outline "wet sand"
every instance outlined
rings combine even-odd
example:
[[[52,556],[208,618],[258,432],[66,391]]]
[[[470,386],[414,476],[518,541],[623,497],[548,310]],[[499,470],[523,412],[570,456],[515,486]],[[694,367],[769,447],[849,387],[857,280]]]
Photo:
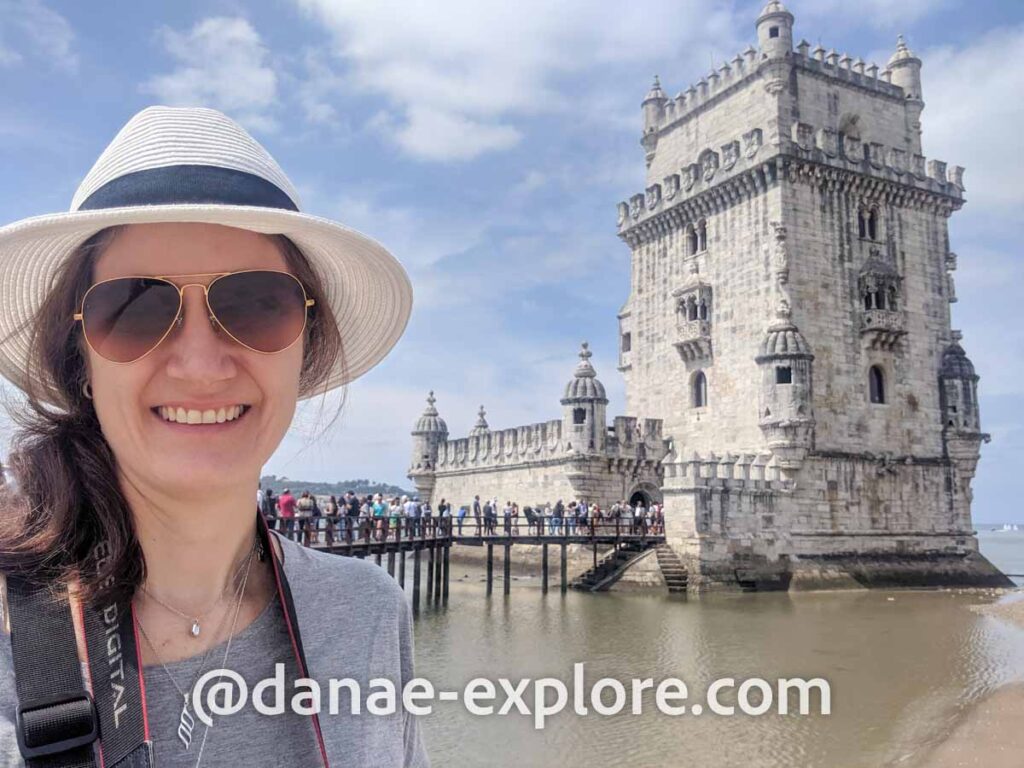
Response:
[[[1024,768],[1024,702],[1024,681],[1006,685],[996,690],[969,710],[949,734],[948,738],[928,754],[920,766],[930,768],[970,768],[974,766],[989,768]],[[993,603],[970,606],[971,611],[1004,620],[1024,629],[1024,593],[1007,600]]]
[[[998,689],[971,709],[951,732],[948,738],[927,755],[923,761],[916,765],[920,768],[1022,768],[1024,764],[1024,730],[1021,726],[1024,721],[1024,683],[1014,683]]]

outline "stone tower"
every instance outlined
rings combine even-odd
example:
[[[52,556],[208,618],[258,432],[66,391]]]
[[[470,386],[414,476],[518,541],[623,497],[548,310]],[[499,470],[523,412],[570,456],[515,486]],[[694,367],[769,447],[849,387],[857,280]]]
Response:
[[[951,325],[952,269],[947,220],[964,203],[963,169],[921,156],[922,67],[901,36],[886,69],[800,40],[794,48],[794,16],[777,0],[771,0],[755,21],[757,42],[670,99],[658,78],[641,104],[646,188],[618,205],[619,235],[631,250],[631,289],[620,315],[620,360],[627,393],[627,412],[661,419],[672,450],[666,459],[664,493],[672,546],[691,559],[698,581],[728,580],[739,562],[790,576],[792,559],[886,553],[960,553],[977,550],[970,517],[970,489],[981,441],[974,372]]]
[[[604,452],[607,433],[606,409],[608,402],[604,386],[596,377],[596,372],[590,361],[592,353],[587,342],[583,342],[579,354],[580,361],[576,368],[572,379],[566,384],[563,396],[560,401],[563,408],[563,424],[562,433],[576,452],[592,454]]]
[[[428,394],[427,406],[412,431],[413,444],[411,461],[408,476],[413,481],[420,496],[425,499],[429,499],[434,485],[434,471],[437,463],[439,447],[447,441],[448,431],[445,421],[440,417],[435,405],[436,401],[433,390]]]

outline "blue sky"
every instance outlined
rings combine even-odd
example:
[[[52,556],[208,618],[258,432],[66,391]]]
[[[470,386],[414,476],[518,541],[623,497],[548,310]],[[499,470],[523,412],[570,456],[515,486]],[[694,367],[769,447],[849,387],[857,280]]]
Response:
[[[628,294],[628,248],[615,236],[615,204],[644,186],[639,104],[656,72],[672,96],[751,43],[760,3],[660,0],[635,2],[522,0],[516,3],[374,0],[289,0],[146,3],[124,0],[95,3],[0,0],[0,222],[67,208],[76,186],[113,134],[135,112],[151,103],[201,104],[222,109],[240,121],[273,153],[299,189],[306,210],[343,221],[389,245],[410,271],[417,301],[408,331],[387,360],[349,388],[343,418],[327,435],[319,433],[316,407],[305,408],[266,471],[308,480],[368,477],[405,484],[410,431],[431,388],[452,435],[466,434],[482,402],[497,429],[559,417],[558,393],[572,372],[580,340],[589,340],[614,413],[623,412],[623,387],[615,366],[616,312]],[[984,522],[1022,520],[1016,493],[1024,452],[1024,318],[1016,288],[1024,282],[1021,257],[1024,162],[1017,133],[1024,118],[1024,3],[926,0],[791,0],[796,36],[885,65],[900,31],[923,61],[925,155],[966,166],[967,206],[951,220],[952,249],[959,255],[954,323],[979,371],[983,428],[991,434],[975,482],[975,519]]]

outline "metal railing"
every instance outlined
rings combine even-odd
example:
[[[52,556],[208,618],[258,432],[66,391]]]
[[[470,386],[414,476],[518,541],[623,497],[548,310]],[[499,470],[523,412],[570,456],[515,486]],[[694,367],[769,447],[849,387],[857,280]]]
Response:
[[[456,543],[461,539],[478,540],[528,538],[554,541],[570,539],[645,539],[650,536],[664,536],[663,522],[659,520],[624,518],[566,518],[539,516],[533,518],[469,516],[463,518],[450,516],[413,518],[388,516],[374,517],[324,516],[313,517],[267,517],[270,527],[307,546],[333,546],[382,543],[423,542],[445,540]]]

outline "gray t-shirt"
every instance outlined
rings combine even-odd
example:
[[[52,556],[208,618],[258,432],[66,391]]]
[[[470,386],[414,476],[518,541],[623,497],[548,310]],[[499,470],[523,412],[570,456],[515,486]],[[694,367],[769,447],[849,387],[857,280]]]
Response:
[[[385,678],[394,681],[400,702],[402,685],[414,676],[412,612],[405,594],[387,571],[366,561],[314,551],[275,533],[283,552],[283,566],[292,593],[310,676],[317,681],[325,700],[331,679],[355,679],[364,692],[372,690],[371,680]],[[275,660],[285,661],[285,715],[262,716],[248,704],[241,712],[214,720],[200,766],[321,766],[310,717],[289,711],[296,671],[280,603],[276,598],[264,613],[235,637],[225,666],[243,675],[247,683],[273,676]],[[327,714],[327,702],[322,700],[321,729],[331,768],[427,768],[429,764],[417,717],[406,713],[383,716],[347,712],[343,696],[339,713]],[[182,699],[160,667],[149,666],[144,669],[151,734],[156,744],[156,766],[195,765],[195,758],[183,759],[176,732]],[[0,768],[25,768],[15,738],[14,715],[16,700],[9,636],[0,631]],[[197,756],[205,725],[197,723],[190,752]],[[193,682],[186,669],[170,669],[182,687]],[[207,668],[220,668],[220,657],[211,652]],[[180,664],[199,664],[199,659],[185,659]]]
[[[191,743],[187,750],[177,735],[183,701],[168,672],[181,689],[187,691],[197,678],[204,654],[166,664],[167,672],[158,664],[144,667],[147,709],[156,765],[160,768],[193,768],[202,749],[202,765],[280,765],[315,766],[321,763],[311,718],[286,710],[284,714],[271,716],[259,713],[250,705],[236,713],[215,718],[210,729],[195,717]],[[241,673],[250,691],[259,680],[273,677],[276,663],[285,663],[285,681],[299,678],[296,664],[279,599],[276,593],[257,618],[233,638],[224,667]],[[226,641],[210,649],[203,672],[222,667]]]

